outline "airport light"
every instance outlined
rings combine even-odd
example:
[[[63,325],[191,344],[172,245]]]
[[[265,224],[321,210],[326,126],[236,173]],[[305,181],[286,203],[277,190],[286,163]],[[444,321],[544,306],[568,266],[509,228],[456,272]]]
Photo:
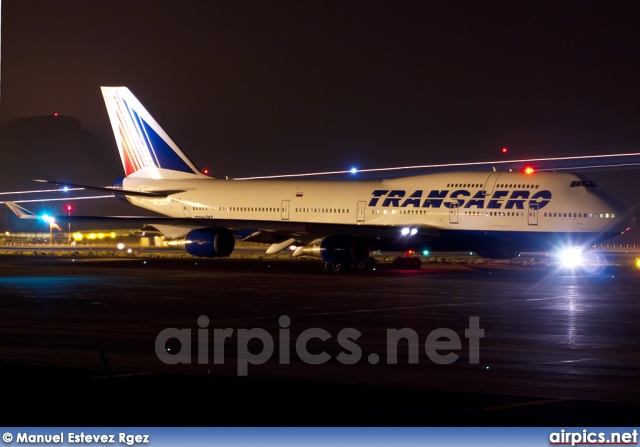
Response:
[[[66,204],[63,208],[67,211],[69,218],[70,216],[71,211],[72,212],[74,208],[72,204]],[[68,245],[71,245],[71,236],[70,221],[69,219],[68,226]]]
[[[61,231],[61,228],[55,223],[55,219],[52,217],[50,217],[49,220],[50,234],[50,238],[49,245],[52,245],[53,241],[52,234],[53,234],[53,230],[54,228],[58,230],[59,231]]]
[[[530,175],[531,174],[535,172],[535,170],[534,168],[530,166],[526,166],[523,170],[523,172]]]
[[[508,152],[508,148],[507,147],[503,147],[501,151],[502,151],[503,154],[506,154]]]

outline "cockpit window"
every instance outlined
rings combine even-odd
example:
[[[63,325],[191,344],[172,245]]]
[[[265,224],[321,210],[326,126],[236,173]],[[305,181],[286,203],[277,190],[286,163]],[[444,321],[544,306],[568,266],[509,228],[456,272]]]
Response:
[[[582,186],[584,187],[593,188],[597,186],[591,181],[589,180],[583,180],[581,181],[572,181],[570,185],[570,187],[578,187]]]

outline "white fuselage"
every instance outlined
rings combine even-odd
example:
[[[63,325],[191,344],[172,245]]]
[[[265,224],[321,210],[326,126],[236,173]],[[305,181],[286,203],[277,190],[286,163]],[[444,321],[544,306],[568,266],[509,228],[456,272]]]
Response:
[[[377,181],[237,180],[202,179],[156,180],[126,177],[122,186],[129,190],[151,191],[156,190],[185,190],[164,199],[128,198],[131,203],[167,216],[203,219],[228,219],[408,227],[414,226],[450,230],[502,232],[587,233],[622,232],[631,224],[631,217],[621,205],[580,176],[566,173],[546,172],[527,174],[516,172],[460,172],[431,174]]]

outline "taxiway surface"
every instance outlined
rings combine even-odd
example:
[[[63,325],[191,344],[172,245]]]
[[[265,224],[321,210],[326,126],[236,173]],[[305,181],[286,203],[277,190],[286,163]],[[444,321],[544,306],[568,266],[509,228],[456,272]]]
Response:
[[[383,262],[375,272],[355,271],[345,274],[321,273],[317,261],[223,259],[87,258],[6,255],[0,258],[0,362],[4,383],[25,397],[12,403],[8,425],[556,425],[563,423],[605,425],[637,425],[634,416],[640,408],[640,303],[640,271],[625,266],[607,266],[597,272],[574,274],[547,266],[424,264],[419,271],[395,270]],[[482,330],[477,351],[471,346],[473,318]],[[167,335],[189,330],[191,346]],[[390,333],[397,331],[409,338],[390,344]],[[62,410],[64,401],[75,410]]]

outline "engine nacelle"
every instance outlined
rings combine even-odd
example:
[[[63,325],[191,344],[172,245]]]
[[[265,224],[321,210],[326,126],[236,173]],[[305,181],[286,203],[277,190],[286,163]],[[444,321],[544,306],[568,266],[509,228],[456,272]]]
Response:
[[[225,228],[210,227],[210,228],[196,229],[189,231],[185,237],[169,241],[168,245],[177,247],[186,251],[191,255],[202,257],[225,257],[231,254],[235,246],[235,239],[232,232]]]
[[[369,256],[370,252],[368,241],[364,238],[359,236],[345,235],[333,235],[325,238],[317,243],[301,247],[294,253],[294,256],[300,256],[304,255],[316,257],[333,264],[347,264],[364,262]]]

